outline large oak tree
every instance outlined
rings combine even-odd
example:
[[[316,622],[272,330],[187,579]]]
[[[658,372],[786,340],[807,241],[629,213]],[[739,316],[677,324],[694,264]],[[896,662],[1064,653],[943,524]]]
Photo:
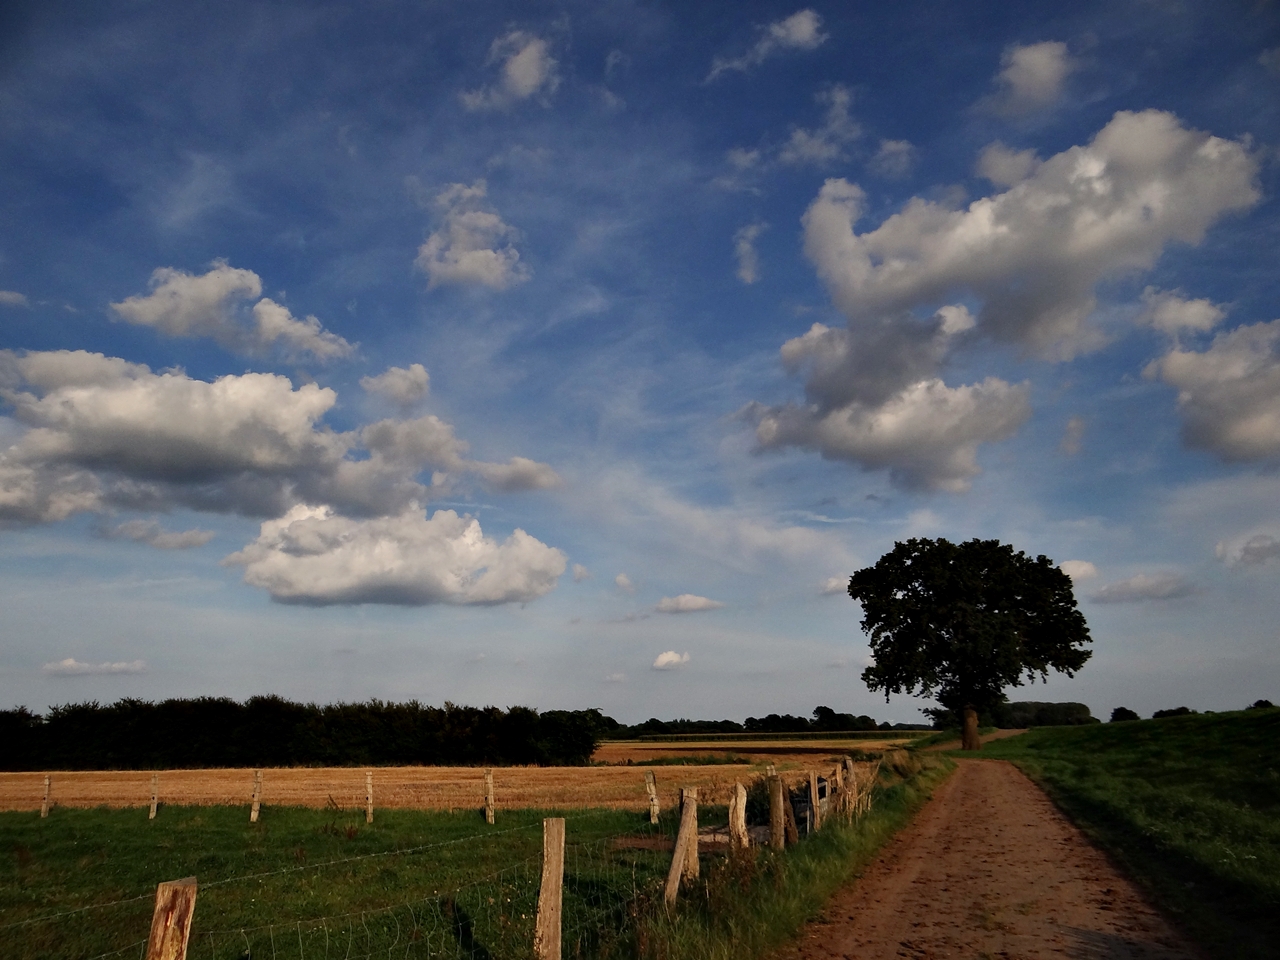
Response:
[[[871,691],[925,695],[964,718],[963,749],[980,749],[977,715],[1005,701],[1005,688],[1048,677],[1050,669],[1072,676],[1091,657],[1089,629],[1074,599],[1071,579],[1045,556],[1030,557],[999,541],[974,539],[957,545],[943,539],[912,539],[896,545],[875,564],[852,575],[847,593],[863,605],[862,629],[869,635],[874,662],[861,676]]]

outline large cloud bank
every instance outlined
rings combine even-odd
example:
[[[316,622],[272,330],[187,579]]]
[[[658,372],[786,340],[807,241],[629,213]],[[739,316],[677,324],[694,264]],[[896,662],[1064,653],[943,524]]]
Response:
[[[25,432],[0,454],[0,522],[55,522],[76,513],[127,509],[166,510],[179,507],[268,518],[258,542],[237,555],[246,567],[246,581],[296,602],[436,602],[495,603],[529,599],[546,591],[564,569],[564,557],[519,530],[501,546],[481,536],[476,522],[445,513],[426,522],[418,505],[470,480],[500,491],[545,489],[561,482],[550,466],[519,456],[502,463],[474,460],[449,424],[434,416],[382,420],[348,432],[333,431],[322,420],[338,399],[334,390],[266,373],[249,373],[205,382],[173,370],[156,373],[143,365],[84,351],[0,352],[0,394]],[[155,522],[130,521],[102,532],[169,549],[203,545],[213,536],[209,531],[164,532]],[[326,553],[301,551],[303,529],[314,542],[330,543]],[[418,366],[410,380],[425,382],[425,370]],[[413,560],[387,559],[416,550]],[[308,588],[306,578],[314,573],[318,585]],[[387,565],[371,571],[380,557]]]
[[[1029,387],[990,377],[970,385],[949,386],[940,375],[948,355],[959,344],[983,335],[1045,357],[1064,359],[1101,344],[1101,335],[1087,322],[1096,305],[1095,287],[1105,280],[1151,267],[1169,242],[1198,243],[1215,220],[1258,202],[1257,161],[1242,144],[1186,128],[1171,113],[1119,113],[1089,142],[1042,161],[993,144],[978,165],[1009,188],[959,209],[918,197],[871,231],[855,232],[867,204],[862,188],[841,178],[828,179],[803,217],[805,250],[849,324],[842,330],[820,324],[782,346],[782,360],[791,372],[805,376],[806,403],[748,407],[760,450],[793,446],[889,473],[896,484],[907,488],[963,491],[978,472],[978,447],[1011,436],[1030,414]],[[1155,324],[1177,323],[1166,303]],[[1176,362],[1160,375],[1177,379]]]

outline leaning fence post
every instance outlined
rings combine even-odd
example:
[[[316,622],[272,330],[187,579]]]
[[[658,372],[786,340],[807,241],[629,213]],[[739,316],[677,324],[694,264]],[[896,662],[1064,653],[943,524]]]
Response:
[[[785,844],[784,804],[781,779],[774,773],[768,777],[768,784],[770,807],[770,847],[775,850],[782,850]]]
[[[250,823],[256,823],[259,817],[261,800],[262,770],[255,770],[250,817]]]
[[[196,896],[197,885],[195,876],[175,881],[162,882],[157,886],[152,922],[145,955],[146,960],[185,960]]]
[[[158,806],[158,772],[153,772],[151,780],[151,797],[148,820],[155,820]]]
[[[649,804],[650,824],[656,824],[659,822],[660,807],[656,787],[656,780],[655,775],[652,770],[646,771],[646,789],[649,800]]]
[[[541,882],[537,910],[534,944],[534,953],[537,960],[561,960],[561,932],[562,894],[565,840],[565,820],[561,818],[549,818],[543,820],[543,860]]]
[[[41,818],[47,818],[49,810],[49,802],[51,782],[51,777],[47,774],[44,778],[44,794],[40,814]]]
[[[729,820],[730,841],[732,848],[745,849],[749,846],[749,837],[747,831],[745,813],[747,794],[746,789],[739,781],[734,784],[734,792],[730,803]]]
[[[366,823],[370,825],[373,821],[373,790],[372,771],[366,771]]]
[[[672,860],[664,893],[664,901],[668,907],[674,905],[682,878],[693,878],[698,876],[697,846],[697,788],[684,788],[682,792],[682,810],[680,824]]]
[[[491,824],[495,824],[494,782],[492,769],[486,769],[484,776],[485,794],[485,805],[484,810],[486,823]]]
[[[817,773],[814,771],[809,771],[809,791],[811,814],[811,828],[815,833],[821,828],[821,818],[819,790]]]

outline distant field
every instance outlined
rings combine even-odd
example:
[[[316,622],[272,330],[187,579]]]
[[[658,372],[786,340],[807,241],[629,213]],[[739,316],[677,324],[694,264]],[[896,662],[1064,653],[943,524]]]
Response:
[[[1221,958],[1280,957],[1280,763],[1280,708],[1073,727],[1045,727],[984,747],[981,757],[1012,760],[1043,786],[1058,805],[1146,886],[1155,899],[1197,938],[1210,956]]]
[[[773,763],[782,770],[812,765],[826,759],[864,751],[878,752],[903,745],[908,738],[879,736],[873,739],[839,736],[819,738],[805,737],[778,738],[771,735],[768,739],[751,736],[729,735],[691,739],[604,741],[593,755],[593,762],[614,764],[627,763],[642,765],[658,758],[677,757],[702,757],[708,755],[733,755],[757,764]]]
[[[635,766],[550,767],[493,767],[495,801],[499,809],[594,807],[640,811],[648,809],[643,766],[645,757],[682,755],[679,749],[664,748],[657,754],[638,753]],[[481,808],[484,795],[483,769],[474,767],[373,767],[375,808],[384,809],[464,810]],[[333,767],[325,768],[266,768],[263,773],[263,804],[285,806],[363,808],[365,797],[365,768]],[[52,771],[51,800],[56,807],[138,807],[150,804],[152,771]],[[192,806],[249,804],[254,771],[247,769],[167,770],[159,773],[159,796],[162,803]],[[734,783],[756,775],[749,766],[717,764],[655,768],[659,796],[664,810],[677,803],[681,786],[696,786],[705,802],[726,803]],[[37,810],[42,802],[44,772],[0,773],[0,810]],[[775,764],[798,781],[806,768],[823,761],[811,754],[795,755],[789,748],[751,759]],[[843,752],[837,747],[818,751],[835,757]],[[710,751],[703,746],[693,752],[703,756]],[[613,763],[624,763],[628,756],[620,755]]]

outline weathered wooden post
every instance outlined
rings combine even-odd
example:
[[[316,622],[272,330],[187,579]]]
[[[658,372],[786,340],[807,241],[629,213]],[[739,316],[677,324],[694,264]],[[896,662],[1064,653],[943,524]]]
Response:
[[[49,811],[49,803],[51,783],[51,777],[47,774],[44,778],[44,791],[40,814],[41,818],[47,818]]]
[[[853,819],[857,812],[856,808],[859,801],[858,786],[854,761],[850,758],[846,758],[844,762],[847,770],[847,783],[848,797],[846,807],[846,812],[849,818]]]
[[[811,813],[811,828],[815,833],[821,828],[821,813],[818,778],[816,771],[809,771],[809,793]]]
[[[262,775],[262,770],[255,770],[252,797],[250,817],[250,823],[257,823],[259,817],[261,801]]]
[[[648,770],[645,775],[646,781],[646,789],[649,800],[649,804],[650,824],[657,824],[659,821],[660,807],[656,787],[656,777],[652,770]]]
[[[729,827],[731,848],[742,849],[747,849],[749,845],[749,836],[747,832],[745,811],[747,798],[746,788],[740,782],[736,782],[731,800],[729,812]]]
[[[561,818],[544,818],[543,857],[542,872],[535,927],[534,952],[537,960],[561,960],[561,928],[565,833],[565,820]]]
[[[486,823],[491,824],[495,823],[494,783],[492,769],[486,769],[484,776],[485,796],[485,805],[484,810]]]
[[[373,788],[372,771],[366,771],[366,824],[372,824],[373,820]]]
[[[158,772],[153,772],[151,780],[151,797],[148,820],[155,820],[158,807]]]
[[[766,768],[766,777],[772,777],[777,775],[776,767],[774,763],[769,763]]]
[[[796,822],[794,808],[790,796],[790,790],[785,790],[786,798],[783,805],[784,811],[784,819],[786,838],[786,842],[793,845],[799,842],[798,826]]]
[[[768,785],[770,805],[770,845],[773,850],[782,850],[785,845],[785,827],[784,804],[782,785],[780,778],[775,774],[771,774],[768,778]]]
[[[697,830],[697,788],[683,788],[682,793],[682,809],[679,830],[664,893],[664,901],[669,908],[676,901],[681,880],[686,878],[691,879],[698,877]]]
[[[196,897],[197,886],[195,876],[175,881],[161,882],[157,888],[152,923],[145,953],[146,960],[185,960]]]

